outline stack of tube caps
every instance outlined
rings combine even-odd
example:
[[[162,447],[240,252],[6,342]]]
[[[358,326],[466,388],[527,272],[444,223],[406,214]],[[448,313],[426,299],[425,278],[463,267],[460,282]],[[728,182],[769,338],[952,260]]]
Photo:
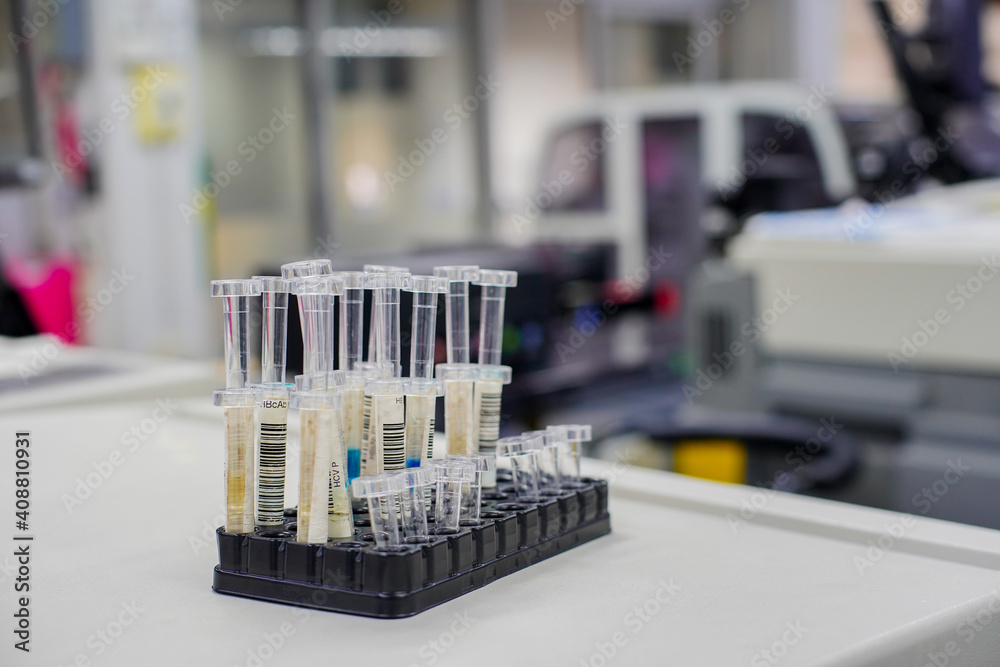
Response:
[[[606,485],[579,476],[580,445],[591,438],[590,426],[564,425],[499,439],[501,389],[511,381],[511,369],[501,364],[505,290],[516,286],[516,272],[465,266],[435,267],[433,275],[413,275],[404,267],[366,265],[363,271],[333,272],[330,260],[309,260],[282,265],[281,276],[212,281],[212,295],[223,300],[226,388],[215,392],[215,404],[224,407],[226,523],[220,530],[220,567],[216,571],[216,590],[306,605],[289,593],[247,592],[244,582],[226,584],[226,572],[251,573],[253,544],[263,539],[284,558],[315,557],[297,545],[342,545],[346,548],[368,548],[382,557],[432,545],[443,536],[457,536],[496,522],[480,509],[489,506],[491,515],[516,515],[550,503],[569,515],[550,519],[550,533],[538,539],[563,537],[561,549],[549,544],[551,554],[610,531],[606,508]],[[285,475],[289,407],[300,412],[298,509],[285,509]],[[303,344],[303,374],[286,383],[285,358],[289,293],[297,297]],[[249,383],[249,299],[261,297],[261,381]],[[400,350],[400,292],[413,293],[409,376],[403,376]],[[477,363],[471,363],[469,332],[469,284],[481,288],[481,312]],[[375,612],[355,597],[341,595],[336,602],[309,606],[385,616],[405,615],[403,607]],[[443,293],[447,326],[447,363],[434,365],[438,303]],[[444,396],[447,457],[434,459],[435,409],[438,396]],[[364,303],[368,291],[372,300],[367,360],[364,356]],[[408,613],[455,596],[439,590]],[[381,578],[358,595],[384,594],[389,578]],[[334,354],[334,308],[339,308],[338,350]],[[282,579],[273,559],[263,574]],[[537,547],[530,539],[517,544],[520,549]],[[497,457],[504,465],[498,489]],[[491,552],[494,569],[504,554]],[[520,568],[496,569],[493,578]],[[580,510],[601,503],[601,513]],[[237,548],[232,540],[246,538]]]

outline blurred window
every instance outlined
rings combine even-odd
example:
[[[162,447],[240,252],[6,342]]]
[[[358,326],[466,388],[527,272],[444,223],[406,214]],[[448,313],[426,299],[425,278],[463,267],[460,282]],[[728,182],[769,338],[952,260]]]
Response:
[[[605,157],[609,144],[601,134],[605,124],[599,120],[574,126],[564,130],[556,136],[549,146],[544,165],[538,201],[547,212],[582,212],[603,211],[607,209]],[[546,192],[549,196],[543,197]]]
[[[790,210],[829,205],[817,153],[807,126],[802,124],[794,117],[789,118],[763,113],[748,113],[743,115],[744,150],[741,169],[746,177],[743,195],[749,210]]]

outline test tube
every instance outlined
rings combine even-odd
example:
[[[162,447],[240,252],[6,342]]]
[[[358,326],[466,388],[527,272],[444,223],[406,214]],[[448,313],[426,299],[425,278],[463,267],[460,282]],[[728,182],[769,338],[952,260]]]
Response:
[[[328,536],[332,539],[348,539],[354,536],[354,528],[347,473],[347,456],[341,425],[343,378],[341,371],[296,376],[296,388],[299,395],[298,404],[308,403],[307,411],[326,411],[331,414],[311,415],[317,425],[316,430],[320,431],[316,447],[321,447],[323,442],[327,443],[329,454],[326,515]],[[318,467],[312,471],[313,485],[320,485]],[[318,517],[322,510],[316,504],[312,512]],[[303,420],[303,437],[306,437],[306,424]],[[304,480],[305,470],[304,466],[302,475]],[[303,395],[308,395],[308,399],[303,399]]]
[[[365,276],[364,272],[353,271],[340,273],[344,283],[344,293],[340,300],[339,343],[338,368],[345,371],[356,371],[363,360],[363,327]]]
[[[338,276],[326,274],[301,277],[293,281],[293,292],[298,298],[302,325],[304,374],[297,379],[298,388],[296,404],[301,410],[301,460],[299,517],[297,522],[301,540],[317,544],[320,537],[348,538],[354,534],[346,479],[347,459],[340,423],[341,397],[334,384],[335,379],[341,377],[332,373],[332,313],[334,296],[343,293],[343,280]],[[320,507],[316,498],[322,488],[325,512]],[[307,498],[307,514],[303,514],[302,498]],[[321,513],[325,530],[317,532]]]
[[[296,541],[312,544],[324,544],[330,536],[329,515],[330,445],[335,427],[336,395],[325,391],[308,389],[292,391],[290,405],[298,410],[300,415],[300,473]]]
[[[475,430],[474,393],[475,382],[479,375],[479,365],[464,363],[437,364],[436,373],[443,386],[445,406],[445,428],[448,444],[448,452],[454,454],[478,454],[478,435]]]
[[[360,369],[343,371],[344,383],[342,395],[342,418],[344,442],[347,454],[347,463],[348,477],[351,481],[361,475],[362,453],[365,413],[364,407],[365,399],[365,371]]]
[[[419,467],[424,459],[432,459],[436,397],[441,394],[440,384],[434,380],[434,351],[436,339],[437,308],[439,296],[445,289],[445,279],[432,276],[411,276],[409,290],[413,295],[411,333],[410,380],[406,397],[406,421],[407,467]]]
[[[496,456],[510,457],[516,496],[518,501],[529,502],[538,502],[540,498],[539,491],[537,453],[534,449],[535,440],[526,441],[526,437],[520,436],[501,438],[497,441]]]
[[[564,487],[573,487],[581,482],[580,462],[582,455],[582,442],[588,442],[592,440],[592,425],[566,424],[562,425],[548,426],[547,430],[553,431],[562,448],[560,452],[560,470]]]
[[[475,464],[470,461],[449,457],[433,461],[436,485],[435,520],[435,532],[439,534],[450,534],[458,531],[462,512],[463,487],[473,481],[475,476]]]
[[[495,479],[496,463],[495,456],[491,455],[478,454],[476,455],[461,455],[449,456],[449,459],[465,460],[471,462],[475,467],[474,477],[472,481],[463,487],[462,514],[461,519],[477,525],[481,520],[482,491],[484,479],[487,473],[492,472]]]
[[[434,266],[433,275],[447,280],[446,295],[447,359],[448,364],[470,363],[469,322],[469,283],[479,279],[479,267],[472,265]]]
[[[214,392],[214,404],[225,408],[224,421],[226,452],[224,475],[226,482],[226,532],[242,534],[253,532],[254,527],[254,394],[248,385],[249,363],[248,347],[249,331],[249,298],[260,294],[257,284],[252,280],[218,280],[211,283],[211,295],[223,299],[225,368],[226,372],[226,389]]]
[[[367,360],[371,362],[377,361],[376,351],[377,347],[376,340],[377,332],[379,328],[378,321],[378,311],[375,305],[375,295],[373,292],[372,307],[370,317],[370,321],[368,347],[368,355]],[[365,264],[363,268],[366,275],[384,273],[409,273],[409,269],[405,267],[387,265]],[[373,285],[366,283],[366,289],[373,289]]]
[[[410,273],[401,271],[392,272],[369,274],[366,280],[373,290],[374,300],[376,331],[375,341],[376,345],[376,361],[382,364],[391,365],[392,377],[401,377],[400,318],[400,291],[409,286]]]
[[[374,440],[376,469],[380,473],[406,468],[405,454],[406,450],[405,437],[405,405],[404,398],[407,382],[399,378],[379,378],[366,381],[365,396],[371,398],[371,407],[369,421],[369,436]]]
[[[429,468],[411,468],[395,473],[400,483],[401,491],[401,521],[402,533],[404,541],[411,543],[427,542],[428,534],[427,509],[424,495],[435,480],[434,469]]]
[[[283,524],[285,473],[287,441],[287,415],[290,384],[285,383],[286,367],[287,308],[291,281],[280,277],[266,276],[254,276],[254,280],[262,295],[262,340],[261,361],[262,367],[261,384],[256,386],[258,443],[257,524],[261,526],[277,526]]]
[[[377,549],[386,550],[399,547],[401,543],[401,533],[396,501],[401,490],[400,480],[394,475],[388,474],[358,477],[351,485],[352,493],[355,498],[367,500],[373,537]]]
[[[475,385],[474,406],[475,430],[478,440],[478,450],[483,453],[493,453],[500,431],[502,387],[511,381],[511,367],[501,365],[504,315],[506,290],[517,285],[517,271],[481,269],[475,284],[481,285],[481,301],[478,359],[480,366],[480,376]],[[484,485],[489,488],[496,487],[496,477],[494,471],[484,478]]]
[[[371,476],[377,474],[379,465],[377,454],[377,444],[374,436],[373,403],[372,397],[363,390],[368,380],[386,377],[388,370],[372,360],[358,364],[365,382],[362,386],[362,423],[360,474],[364,476]]]
[[[559,453],[559,444],[555,433],[547,429],[530,431],[522,434],[526,446],[534,449],[537,454],[539,487],[541,491],[559,491],[562,487]]]

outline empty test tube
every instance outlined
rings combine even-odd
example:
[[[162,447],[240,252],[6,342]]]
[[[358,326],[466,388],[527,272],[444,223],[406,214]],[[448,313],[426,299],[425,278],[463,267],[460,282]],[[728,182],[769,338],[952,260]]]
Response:
[[[426,493],[435,480],[434,469],[428,468],[410,468],[394,473],[399,480],[401,491],[400,515],[403,540],[409,543],[417,543],[426,541],[428,537],[427,506],[425,500]]]
[[[476,454],[478,455],[461,455],[449,456],[449,459],[467,460],[475,466],[473,480],[463,487],[462,510],[461,520],[475,524],[481,523],[482,490],[486,475],[492,472],[495,480],[496,460],[494,455]]]
[[[401,490],[401,481],[394,474],[382,474],[378,475],[358,477],[351,485],[352,494],[355,498],[367,500],[373,538],[377,549],[385,550],[399,547],[401,543],[401,531],[397,505]]]
[[[582,456],[582,443],[592,441],[592,425],[566,424],[562,425],[548,426],[546,430],[554,432],[560,445],[560,453],[559,457],[562,482],[564,487],[572,487],[581,483],[580,461]]]
[[[371,309],[367,360],[373,362],[379,360],[376,354],[377,346],[377,332],[379,329],[379,315],[378,310],[375,306],[376,302],[376,296],[373,290]],[[386,265],[365,264],[363,268],[366,277],[373,274],[396,273],[409,274],[409,269],[405,267]],[[365,288],[371,290],[374,288],[374,284],[366,280]]]
[[[556,434],[548,429],[529,431],[522,434],[526,446],[534,449],[537,454],[539,487],[540,491],[559,491],[562,486],[559,453],[560,448]]]
[[[211,283],[211,296],[223,298],[226,389],[214,392],[214,404],[225,408],[224,419],[226,449],[225,468],[226,492],[226,531],[232,533],[251,533],[254,527],[254,395],[248,384],[249,360],[248,350],[249,328],[249,298],[260,294],[257,284],[251,280],[218,280]]]
[[[432,462],[434,470],[436,488],[435,509],[435,532],[439,534],[445,534],[457,532],[459,528],[462,510],[463,488],[474,480],[476,465],[470,461],[450,457],[442,459],[438,459]]]
[[[510,457],[516,496],[518,501],[529,502],[537,502],[540,497],[539,492],[538,469],[536,445],[536,439],[532,438],[527,440],[524,436],[513,436],[497,440],[496,456],[501,457]]]
[[[368,274],[367,281],[373,291],[374,299],[376,334],[375,338],[376,350],[375,360],[381,364],[391,366],[391,377],[401,377],[400,303],[401,291],[408,286],[410,276],[408,272],[397,271],[384,273]]]
[[[471,362],[469,335],[469,283],[479,279],[479,267],[472,265],[434,267],[434,275],[443,278],[447,281],[446,290],[447,361],[450,364]]]

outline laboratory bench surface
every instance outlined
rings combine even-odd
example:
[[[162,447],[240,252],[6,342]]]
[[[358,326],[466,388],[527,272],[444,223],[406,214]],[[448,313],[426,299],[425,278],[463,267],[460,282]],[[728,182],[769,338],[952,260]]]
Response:
[[[9,508],[0,565],[3,629],[0,665],[193,665],[262,667],[343,664],[390,665],[708,665],[1000,665],[1000,532],[740,486],[721,485],[615,463],[586,461],[585,472],[610,479],[612,533],[409,619],[387,621],[316,611],[216,594],[210,588],[217,555],[213,534],[222,514],[222,414],[170,402],[140,401],[0,414],[0,437],[8,440],[0,483],[0,501]],[[30,654],[13,649],[16,576],[13,534],[30,534]],[[31,510],[28,532],[16,531],[13,481],[15,432],[30,430]]]

